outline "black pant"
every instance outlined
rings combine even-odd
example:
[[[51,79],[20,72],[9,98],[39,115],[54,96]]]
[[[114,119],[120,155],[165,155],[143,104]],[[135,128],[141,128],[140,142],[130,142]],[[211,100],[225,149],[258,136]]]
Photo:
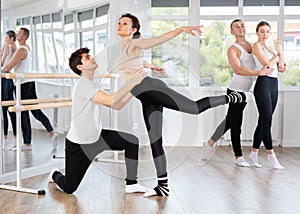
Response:
[[[29,111],[22,111],[21,114],[21,126],[23,134],[24,144],[31,144],[31,139],[32,135],[31,128],[31,124],[29,115]],[[35,83],[36,82],[32,81],[30,82],[22,83],[21,86],[21,98],[22,100],[31,99],[37,99],[36,91],[35,87]],[[48,132],[54,131],[53,130],[53,128],[49,120],[45,114],[39,109],[40,110],[31,110],[31,112],[35,118],[36,119],[41,122]]]
[[[195,101],[192,100],[180,94],[168,87],[165,83],[158,79],[154,79],[150,77],[146,77],[141,83],[133,88],[131,92],[133,95],[141,101],[142,105],[144,119],[150,140],[150,145],[152,150],[152,154],[158,177],[163,177],[167,175],[166,165],[167,167],[166,159],[164,151],[162,144],[162,119],[163,107],[169,108],[174,110],[191,114],[199,114],[207,109],[221,105],[226,104],[226,99],[225,95],[220,96],[208,97]]]
[[[1,81],[2,88],[1,95],[1,100],[4,101],[10,101],[14,100],[14,96],[13,94],[14,88],[14,84],[12,79],[8,79],[2,78]],[[8,119],[7,112],[9,113],[11,121],[12,126],[13,134],[16,135],[16,116],[15,112],[8,112],[8,107],[10,106],[3,106],[2,109],[4,125],[4,135],[8,135]]]
[[[246,103],[236,103],[234,104],[229,104],[229,106],[226,117],[218,126],[211,138],[215,143],[218,140],[230,129],[231,139],[235,156],[238,157],[242,156],[241,143],[240,137],[243,118],[243,112],[246,106]],[[227,89],[227,94],[229,94],[234,91]]]
[[[266,149],[269,150],[273,149],[271,130],[272,122],[272,116],[277,104],[278,96],[278,80],[279,79],[265,76],[258,76],[254,89],[254,94],[259,115],[258,122],[254,135],[253,148],[259,149],[262,140]]]
[[[110,130],[105,130],[103,129],[101,133],[98,141],[92,144],[77,144],[72,142],[67,139],[65,141],[65,175],[60,174],[62,173],[57,172],[53,174],[53,179],[58,186],[66,193],[71,194],[77,189],[85,174],[88,168],[96,156],[105,150],[125,150],[125,155],[126,171],[127,175],[126,180],[137,180],[138,155],[139,143],[137,138],[133,135],[127,133]]]

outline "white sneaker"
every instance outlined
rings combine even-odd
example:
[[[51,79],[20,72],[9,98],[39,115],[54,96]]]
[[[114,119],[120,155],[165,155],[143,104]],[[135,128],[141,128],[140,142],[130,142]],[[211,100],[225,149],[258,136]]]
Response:
[[[8,150],[15,151],[16,149],[16,144],[13,145],[13,146],[8,149]]]
[[[272,163],[273,168],[276,169],[284,169],[286,168],[282,166],[277,159],[276,155],[275,154],[275,153],[271,154],[268,154],[267,156],[267,160]]]
[[[55,132],[51,138],[52,144],[53,149],[56,149],[57,148],[58,134]]]
[[[128,185],[126,185],[125,190],[126,193],[144,193],[148,191],[150,191],[150,189],[141,185],[137,183],[136,184]]]
[[[21,151],[31,151],[32,150],[32,146],[30,143],[29,146],[25,146],[24,144],[22,145],[21,146]],[[15,146],[10,149],[10,150],[15,151],[17,150],[16,144]]]
[[[208,161],[212,156],[214,152],[214,147],[209,145],[209,143],[208,142],[204,142],[203,148],[200,158],[201,160]]]
[[[7,143],[7,139],[3,139],[2,146],[2,150],[6,150],[8,148],[6,148],[8,141]]]
[[[249,155],[249,157],[251,160],[254,166],[258,168],[260,168],[263,166],[259,163],[258,158],[258,152],[255,152],[251,151]]]
[[[59,169],[55,167],[54,169],[53,167],[49,174],[48,179],[48,183],[54,183],[54,181],[52,177],[55,171],[56,173],[56,171],[59,172]]]
[[[244,167],[248,167],[251,165],[243,158],[245,157],[240,157],[236,159],[236,165]]]

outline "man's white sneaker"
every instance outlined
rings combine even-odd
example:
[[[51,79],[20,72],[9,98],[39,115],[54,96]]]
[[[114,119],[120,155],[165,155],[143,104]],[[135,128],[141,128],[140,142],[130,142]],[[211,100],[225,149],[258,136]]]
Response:
[[[208,142],[204,142],[203,148],[200,159],[206,161],[210,159],[213,154],[214,150],[213,146],[210,146]]]
[[[236,159],[236,165],[244,167],[248,167],[251,165],[243,158],[245,157],[240,157]]]
[[[54,181],[52,177],[55,171],[56,173],[56,171],[59,172],[59,169],[55,167],[54,169],[53,167],[49,174],[48,179],[48,183],[53,183]]]
[[[136,184],[128,185],[126,185],[125,190],[126,193],[144,193],[148,191],[150,191],[150,189],[143,186],[137,183]]]
[[[53,149],[56,149],[57,148],[58,134],[55,132],[51,138],[52,144]]]
[[[31,151],[32,150],[32,146],[30,143],[28,146],[24,145],[21,145],[21,151]],[[9,150],[16,151],[17,149],[17,148],[15,145],[14,147]]]

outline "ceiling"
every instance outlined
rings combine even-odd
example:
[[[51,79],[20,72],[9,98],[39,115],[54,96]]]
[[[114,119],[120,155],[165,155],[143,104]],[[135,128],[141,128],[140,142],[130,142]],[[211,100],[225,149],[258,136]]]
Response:
[[[41,0],[1,0],[1,10],[5,10],[12,9],[12,8],[21,6],[27,4],[34,2],[37,2]]]

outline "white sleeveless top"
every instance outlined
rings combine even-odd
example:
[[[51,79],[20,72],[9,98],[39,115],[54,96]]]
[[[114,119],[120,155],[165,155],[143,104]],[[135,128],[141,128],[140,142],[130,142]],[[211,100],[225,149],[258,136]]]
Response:
[[[128,48],[130,44],[130,42],[129,42],[122,52],[120,56],[116,59],[115,66],[114,66],[117,70],[117,71],[121,76],[124,80],[128,80],[129,78],[127,74],[124,72],[133,72],[141,68],[143,68],[143,55],[139,56],[128,56]]]
[[[272,73],[267,76],[271,77],[276,78],[278,77],[278,68],[276,63],[270,68],[273,68],[274,69]],[[268,59],[271,59],[275,54],[264,47],[262,45],[262,48],[265,54],[267,55]],[[261,69],[265,66],[263,66],[255,55],[253,55],[253,56],[256,66],[257,69]]]
[[[27,46],[21,46],[18,48],[22,48],[26,50],[27,52],[27,57],[23,60],[22,60],[18,63],[15,65],[14,70],[15,73],[29,73],[31,70],[31,53]],[[30,79],[22,79],[21,82],[22,83],[33,81]]]
[[[12,58],[13,56],[12,48],[10,44],[8,47],[9,47],[9,53],[6,58],[4,62],[3,67],[7,65]],[[8,72],[13,73],[13,68]]]
[[[228,88],[232,90],[242,91],[243,92],[249,92],[252,86],[254,78],[253,76],[247,76],[239,75],[234,73]],[[241,51],[240,59],[241,67],[243,67],[254,70],[255,68],[255,63],[252,54],[250,54],[240,45],[236,43],[232,44]]]

